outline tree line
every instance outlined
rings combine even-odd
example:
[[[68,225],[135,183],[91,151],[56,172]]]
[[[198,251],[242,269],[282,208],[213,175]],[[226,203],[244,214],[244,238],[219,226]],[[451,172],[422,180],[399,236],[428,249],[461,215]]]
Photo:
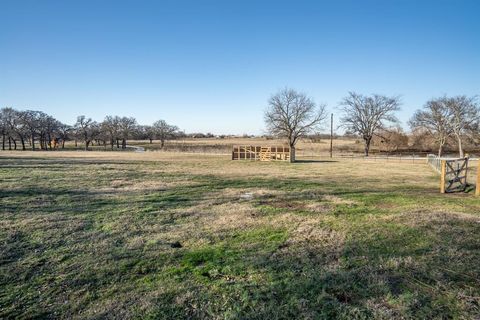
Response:
[[[134,117],[107,116],[102,122],[97,122],[83,115],[78,117],[75,124],[68,125],[41,111],[28,110],[22,111],[4,107],[0,112],[0,130],[2,137],[2,150],[36,149],[49,150],[65,147],[65,141],[75,141],[75,147],[80,141],[86,151],[93,144],[115,149],[126,149],[128,140],[134,139],[149,140],[151,144],[154,139],[160,140],[160,148],[163,148],[166,140],[186,135],[175,126],[161,119],[150,125],[139,125]],[[418,136],[427,135],[433,138],[438,149],[438,156],[442,156],[444,147],[448,141],[454,141],[458,149],[459,156],[464,158],[464,144],[466,140],[477,145],[480,138],[480,106],[477,96],[471,97],[461,95],[452,97],[445,96],[432,99],[426,102],[422,108],[416,111],[408,123],[413,133]],[[378,94],[366,95],[351,92],[342,99],[337,108],[340,115],[340,127],[345,129],[346,134],[361,137],[364,143],[364,152],[368,157],[372,142],[376,136],[386,141],[392,137],[402,137],[399,131],[398,120],[395,115],[400,109],[401,99],[396,96],[390,97]],[[265,121],[269,134],[286,139],[292,152],[291,161],[295,161],[295,146],[300,139],[320,131],[327,115],[325,104],[316,104],[312,98],[293,89],[286,88],[271,96],[264,114]]]
[[[448,139],[454,139],[457,145],[459,156],[464,157],[463,143],[466,138],[478,144],[480,132],[480,107],[477,96],[469,97],[463,95],[452,97],[445,96],[429,100],[422,108],[416,111],[408,123],[413,133],[426,134],[433,136],[438,148],[438,157],[442,156],[444,146]],[[264,114],[264,118],[268,131],[273,135],[285,138],[288,142],[291,150],[290,161],[295,161],[295,147],[299,139],[320,130],[327,115],[325,104],[316,104],[312,98],[293,89],[286,88],[271,96]],[[367,157],[374,137],[379,137],[383,138],[390,133],[398,133],[398,120],[394,114],[400,110],[401,100],[398,96],[390,97],[378,94],[364,95],[353,92],[349,92],[347,96],[342,99],[337,109],[340,114],[340,126],[346,130],[346,134],[351,134],[361,137],[364,142],[364,152]]]
[[[114,149],[126,149],[128,139],[139,139],[152,141],[156,139],[160,140],[162,149],[166,140],[182,135],[177,126],[172,125],[163,120],[159,120],[150,125],[139,125],[134,117],[107,116],[102,122],[97,122],[83,115],[77,117],[76,124],[68,125],[41,111],[30,110],[22,111],[7,107],[0,109],[0,131],[2,138],[1,150],[38,150],[53,150],[59,148],[65,148],[65,141],[74,141],[77,148],[79,142],[83,144],[84,149],[88,150],[92,144],[100,145]]]

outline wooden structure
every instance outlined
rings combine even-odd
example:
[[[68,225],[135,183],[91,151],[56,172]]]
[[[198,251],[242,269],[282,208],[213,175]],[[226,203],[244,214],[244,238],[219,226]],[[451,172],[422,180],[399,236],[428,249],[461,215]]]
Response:
[[[469,159],[468,157],[457,159],[447,159],[432,155],[427,155],[427,162],[434,170],[440,174],[440,193],[464,192],[468,186],[467,177],[468,179],[468,169]],[[476,189],[476,195],[480,195],[480,168],[478,171]]]
[[[468,185],[467,181],[468,173],[468,164],[469,158],[461,158],[463,159],[445,160],[441,160],[441,176],[440,191],[441,193],[464,192]]]
[[[477,171],[476,188],[475,195],[478,196],[480,196],[480,159],[477,166]]]
[[[232,155],[232,160],[240,160],[263,161],[288,161],[290,158],[290,148],[287,146],[233,146]]]

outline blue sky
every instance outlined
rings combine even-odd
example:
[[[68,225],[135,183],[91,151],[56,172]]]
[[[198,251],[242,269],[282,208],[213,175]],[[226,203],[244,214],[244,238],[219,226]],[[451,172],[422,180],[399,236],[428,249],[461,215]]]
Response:
[[[402,96],[403,106],[399,118],[405,123],[414,111],[428,99],[439,95],[480,94],[480,1],[402,1],[398,0],[358,1],[227,1],[44,1],[0,0],[0,106],[42,110],[67,123],[73,123],[80,113],[101,121],[108,114],[134,116],[141,124],[148,124],[158,119],[165,119],[188,132],[243,133],[263,133],[263,113],[270,95],[287,86],[304,92],[333,111],[348,91]]]

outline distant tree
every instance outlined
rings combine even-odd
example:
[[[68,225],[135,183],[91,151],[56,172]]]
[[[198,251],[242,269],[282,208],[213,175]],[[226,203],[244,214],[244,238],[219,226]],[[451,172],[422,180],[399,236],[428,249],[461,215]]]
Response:
[[[153,128],[155,132],[156,137],[160,140],[161,144],[160,148],[163,149],[166,140],[173,138],[178,130],[178,127],[168,124],[166,121],[162,120],[158,120],[153,124]]]
[[[394,123],[398,122],[393,112],[400,110],[400,101],[399,97],[391,97],[375,94],[371,96],[365,96],[351,91],[348,96],[343,99],[341,103],[341,110],[343,114],[340,120],[341,124],[347,131],[360,135],[364,141],[365,156],[368,156],[372,139],[380,129],[384,129],[387,123]]]
[[[446,105],[450,112],[450,124],[452,133],[456,139],[460,158],[464,157],[463,143],[462,138],[469,132],[473,130],[474,131],[480,120],[480,107],[478,103],[477,97],[468,97],[463,95],[450,98],[444,97],[438,100],[439,102]]]
[[[140,131],[141,129],[142,135],[143,137],[149,140],[149,143],[152,144],[156,136],[155,128],[153,126],[147,125],[143,125],[145,126],[141,126]]]
[[[47,116],[42,118],[41,125],[41,133],[40,135],[43,140],[43,145],[45,150],[50,149],[52,151],[53,147],[52,143],[56,133],[58,131],[58,127],[61,123],[51,116]]]
[[[14,110],[12,120],[13,120],[11,124],[12,130],[21,142],[22,150],[26,150],[26,148],[25,143],[28,138],[28,133],[27,128],[23,121],[22,120],[22,113],[24,112],[20,111]]]
[[[178,129],[174,134],[174,138],[177,139],[183,139],[187,137],[187,134],[183,131]]]
[[[378,145],[383,151],[392,152],[398,151],[400,149],[408,147],[409,137],[404,133],[403,129],[399,126],[395,126],[395,127],[379,130],[376,137],[374,137],[374,145]]]
[[[113,150],[115,142],[116,142],[117,146],[117,148],[119,148],[119,144],[118,142],[120,138],[121,132],[120,134],[121,128],[120,129],[121,118],[117,116],[107,116],[101,124],[101,127],[102,131],[109,141],[112,150]]]
[[[126,148],[127,141],[135,132],[137,128],[137,123],[134,117],[122,117],[120,120],[120,132],[122,140],[122,149]]]
[[[71,126],[58,122],[57,127],[58,137],[61,141],[61,148],[64,149],[65,147],[65,142],[70,139],[70,135],[72,134],[73,129]]]
[[[40,127],[40,119],[47,116],[43,112],[30,110],[27,110],[20,113],[20,118],[24,125],[30,140],[30,145],[33,152],[35,149],[35,139],[39,133]]]
[[[433,136],[438,146],[438,156],[441,157],[443,152],[443,148],[449,137],[453,134],[452,127],[452,110],[448,107],[443,98],[438,99],[432,99],[425,104],[422,110],[417,110],[409,122],[409,124],[412,130],[423,129]]]
[[[75,127],[76,131],[79,136],[83,141],[85,145],[85,151],[87,151],[90,144],[94,137],[95,133],[95,128],[96,124],[91,118],[87,118],[83,115],[77,117],[77,122],[75,123]]]
[[[7,125],[4,118],[3,110],[4,109],[0,110],[0,132],[2,136],[2,150],[5,150],[6,141],[7,133],[8,135],[7,129]]]
[[[17,138],[21,142],[23,151],[25,148],[25,143],[24,139],[25,135],[25,129],[21,121],[19,116],[20,112],[12,108],[4,108],[0,110],[2,121],[4,126],[5,132],[8,137],[9,150],[12,150],[12,142],[14,151],[17,149]]]
[[[322,122],[326,118],[325,106],[321,105],[317,106],[313,100],[304,94],[288,88],[285,88],[271,97],[268,102],[268,107],[264,115],[264,119],[268,130],[271,134],[282,138],[286,138],[291,151],[290,162],[295,162],[295,147],[299,139],[319,129]]]

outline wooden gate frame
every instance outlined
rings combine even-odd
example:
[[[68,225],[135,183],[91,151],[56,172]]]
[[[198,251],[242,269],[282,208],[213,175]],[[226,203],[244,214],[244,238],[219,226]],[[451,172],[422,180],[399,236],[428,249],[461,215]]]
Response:
[[[468,172],[468,164],[469,158],[467,157],[462,159],[448,160],[441,160],[441,179],[440,192],[443,193],[462,192],[466,190],[468,183],[467,184]],[[458,168],[454,168],[453,164],[460,162],[458,161],[463,161],[463,164]],[[479,187],[478,181],[480,178],[480,174],[477,178],[477,188],[476,193],[480,192]],[[446,177],[453,174],[453,178],[449,179]],[[459,183],[459,186],[454,187],[454,185]],[[463,172],[465,174],[462,176]]]
[[[479,159],[477,166],[477,171],[476,188],[475,195],[478,196],[480,196],[480,161]]]
[[[232,160],[240,160],[263,161],[289,161],[290,157],[290,148],[287,146],[276,146],[244,145],[234,145],[232,149]]]

